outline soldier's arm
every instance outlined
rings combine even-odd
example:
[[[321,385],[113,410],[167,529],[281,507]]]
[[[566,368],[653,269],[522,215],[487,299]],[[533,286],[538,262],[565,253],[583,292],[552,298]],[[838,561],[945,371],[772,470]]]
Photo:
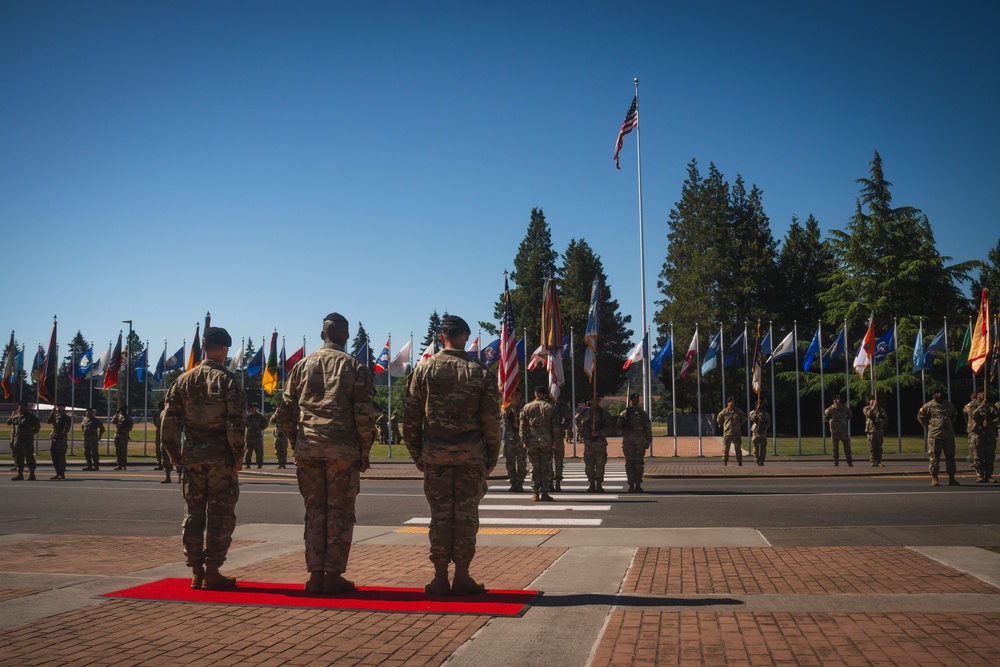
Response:
[[[499,397],[496,378],[491,375],[486,381],[486,386],[480,397],[480,411],[485,443],[485,461],[488,475],[495,467],[499,458],[500,446],[500,430]]]
[[[227,428],[227,437],[230,448],[233,453],[235,463],[234,467],[238,472],[241,468],[245,451],[246,417],[246,395],[234,378],[230,377],[229,387],[226,394]]]
[[[361,438],[362,450],[361,472],[367,471],[369,464],[370,451],[376,434],[374,427],[373,381],[370,373],[365,369],[359,368],[353,389],[354,393],[354,402],[355,412],[354,416],[355,424]]]
[[[644,416],[643,423],[647,443],[652,443],[652,435],[651,420],[648,414]]]
[[[95,422],[97,423],[98,431],[98,438],[102,437],[106,429],[105,428],[102,421],[99,419]]]
[[[425,405],[425,399],[423,383],[417,379],[417,372],[413,371],[407,381],[404,405],[403,426],[403,439],[409,453],[419,469],[423,470],[421,457],[422,443],[422,429]]]
[[[168,453],[170,460],[173,464],[181,464],[181,452],[179,444],[179,429],[184,417],[184,407],[176,392],[176,383],[168,390],[164,400],[165,406],[162,417],[161,430],[161,444]]]

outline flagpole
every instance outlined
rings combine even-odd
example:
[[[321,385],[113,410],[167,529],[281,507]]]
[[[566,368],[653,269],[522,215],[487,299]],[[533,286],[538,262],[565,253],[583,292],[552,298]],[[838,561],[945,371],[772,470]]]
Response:
[[[527,350],[529,349],[527,339],[527,330],[526,326],[523,330],[524,352],[525,357],[524,372],[523,370],[524,376],[523,385],[524,391],[522,392],[522,396],[528,396],[528,389],[527,391],[528,384],[528,370],[527,368],[529,359]],[[515,352],[516,350],[516,343],[515,345]]]
[[[245,375],[244,368],[245,364],[241,360],[240,369],[239,367],[240,375],[240,385],[245,391]],[[245,357],[245,338],[241,336],[241,350]],[[166,349],[166,342],[165,344],[165,351]]]
[[[577,458],[577,451],[576,447],[577,437],[577,425],[575,417],[576,413],[575,375],[575,350],[574,331],[571,326],[570,347],[571,373],[571,424],[573,447],[573,458]]]
[[[777,437],[776,433],[777,429],[776,418],[775,393],[775,374],[773,361],[770,364],[771,384],[772,425],[773,455],[777,455]],[[773,321],[769,321],[769,330],[768,337],[770,341],[771,352],[773,355],[774,348]]]
[[[386,367],[387,377],[387,416],[389,429],[389,433],[387,438],[388,450],[388,457],[391,458],[391,451],[393,436],[391,425],[392,413],[391,393],[392,389],[391,380],[392,382],[391,368],[392,364],[391,341],[391,331],[388,332],[387,345]]]
[[[750,380],[749,367],[747,362],[749,354],[748,341],[748,323],[745,319],[743,337],[744,341],[743,345],[745,377],[746,399],[746,403],[747,413],[750,414]],[[752,452],[752,445],[751,440],[752,436],[749,418],[746,425],[747,429],[747,437],[748,441],[751,445],[751,454]]]
[[[725,377],[725,360],[724,351],[726,348],[724,343],[723,324],[720,320],[719,325],[719,333],[720,347],[717,355],[721,357],[719,365],[721,378],[722,404],[724,407],[728,398],[726,394]]]
[[[918,316],[919,336],[921,344],[921,348],[920,352],[921,356],[921,405],[923,405],[926,401],[925,368],[926,362],[926,354],[924,350],[922,331],[922,327],[924,316]]]
[[[820,424],[823,425],[823,415],[825,407],[825,391],[824,368],[824,358],[822,338],[822,318],[818,322],[817,336],[820,358],[820,382],[821,394],[820,417]],[[824,456],[826,453],[826,429],[824,425],[821,429],[822,435],[822,449]]]
[[[107,413],[107,423],[108,427],[106,430],[106,456],[110,456],[110,442],[111,432],[110,389],[105,394]],[[112,351],[112,342],[109,338],[109,345],[108,349]],[[109,353],[108,361],[108,365],[110,365],[112,355]],[[106,373],[107,365],[104,369]],[[102,384],[102,391],[103,389],[103,382]]]
[[[846,404],[849,409],[850,403],[850,366],[849,353],[851,348],[849,344],[849,339],[847,333],[847,321],[845,317],[844,322],[844,354],[845,362]],[[848,436],[851,436],[851,424],[848,420]]]
[[[678,445],[677,426],[676,405],[675,374],[674,353],[672,348],[671,353],[671,387],[672,409],[672,429],[674,449],[674,457],[678,457]],[[673,348],[673,322],[669,322],[670,330],[670,335],[669,342]]]
[[[893,322],[893,345],[896,358],[896,391],[897,413],[897,439],[898,453],[902,453],[901,436],[901,408],[900,385],[899,357],[898,336],[898,331],[896,327],[897,319],[895,316]]]
[[[973,393],[977,393],[977,386],[976,373],[972,372],[971,365],[969,365],[970,373],[972,377]],[[969,317],[969,330],[971,334],[973,327],[973,319],[971,315]],[[949,401],[951,400],[949,395]],[[971,352],[971,346],[970,349]]]
[[[263,379],[267,366],[269,351],[266,347],[266,336],[262,336],[262,348],[266,351],[262,353],[261,389],[260,394],[260,412],[264,413],[264,400]]]
[[[797,321],[793,321],[793,344],[796,378],[796,403],[797,427],[798,455],[802,456],[801,416],[801,398],[800,389],[799,366],[797,330]]]
[[[144,429],[143,457],[147,455],[148,431],[148,373],[144,372],[143,375],[143,383],[144,405],[143,409]],[[148,357],[149,341],[147,338],[145,347],[145,351],[147,359],[147,367],[148,365]]]
[[[94,365],[93,356],[93,350],[94,344],[91,340],[91,356],[90,363],[88,369],[89,388],[88,403],[88,407],[93,410],[93,363]]]
[[[702,420],[701,415],[702,404],[701,397],[700,369],[701,365],[700,358],[700,342],[698,338],[698,323],[695,324],[695,332],[696,362],[695,368],[697,391],[697,399],[698,403],[696,413],[698,428],[698,456],[703,458]]]
[[[634,77],[636,108],[636,119],[637,165],[639,228],[640,254],[641,313],[642,321],[642,331],[647,331],[646,295],[645,282],[644,249],[643,201],[642,194],[641,161],[640,134],[640,127],[638,121],[638,90],[639,79]],[[651,411],[650,399],[651,391],[650,355],[646,354],[643,360],[643,391],[645,408]]]
[[[70,348],[71,361],[70,359],[71,405],[71,410],[70,421],[71,425],[70,438],[70,445],[69,452],[71,456],[75,454],[75,387],[77,383],[77,366],[78,362],[76,358],[76,354],[71,343]],[[984,378],[987,376],[984,373]]]
[[[947,318],[945,315],[944,320],[944,333],[945,355],[946,377],[947,395],[950,403],[951,397],[950,372],[950,355],[948,343],[948,329]]]

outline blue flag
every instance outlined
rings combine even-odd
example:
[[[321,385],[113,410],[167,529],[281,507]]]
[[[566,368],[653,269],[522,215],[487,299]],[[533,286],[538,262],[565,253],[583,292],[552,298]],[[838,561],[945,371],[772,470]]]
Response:
[[[561,350],[561,355],[563,359],[569,358],[571,343],[571,336],[565,336],[562,341]]]
[[[736,339],[731,345],[724,356],[723,367],[726,368],[743,366],[745,361],[745,330]]]
[[[369,348],[368,341],[365,341],[360,348],[355,356],[355,358],[367,367],[369,363]]]
[[[248,363],[245,370],[247,377],[253,377],[263,372],[264,366],[264,346],[262,345]]]
[[[136,378],[139,383],[144,383],[148,365],[147,356],[147,350],[143,350],[142,354],[138,358],[135,363],[134,371]]]
[[[924,370],[925,367],[924,362],[924,356],[925,352],[923,348],[922,339],[922,330],[918,330],[918,334],[914,344],[913,361],[913,373],[917,373]]]
[[[884,360],[889,352],[895,351],[895,323],[892,328],[883,336],[875,342],[875,350],[874,359],[876,362]]]
[[[822,364],[824,369],[828,368],[829,362],[836,358],[845,352],[846,346],[846,325],[840,332],[833,343],[822,356]]]
[[[672,334],[668,339],[663,347],[653,358],[650,363],[651,372],[654,377],[659,376],[661,367],[664,360],[673,357],[673,353]]]
[[[716,368],[717,364],[716,358],[721,352],[721,329],[713,338],[706,353],[701,369],[701,375],[704,376]]]
[[[815,357],[820,351],[819,337],[821,329],[817,328],[816,332],[805,354],[803,365],[803,369],[806,373],[810,369]]]
[[[487,367],[491,366],[497,362],[499,358],[500,343],[500,339],[495,340],[479,350],[479,359],[480,363]]]
[[[943,327],[925,349],[925,353],[924,364],[925,368],[931,366],[934,360],[934,353],[938,351],[945,351],[947,346],[946,335],[946,331]]]
[[[523,365],[525,362],[525,341],[523,337],[516,344],[516,350],[518,357],[519,363]]]
[[[92,357],[92,347],[89,347],[80,358],[76,365],[74,382],[86,376],[91,371]]]

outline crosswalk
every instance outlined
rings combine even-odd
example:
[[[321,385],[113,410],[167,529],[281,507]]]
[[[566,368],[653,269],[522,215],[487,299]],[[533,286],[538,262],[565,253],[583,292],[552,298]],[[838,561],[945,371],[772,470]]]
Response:
[[[491,484],[487,494],[480,505],[480,526],[578,527],[600,527],[604,521],[600,518],[594,517],[593,513],[610,511],[612,506],[607,502],[617,500],[619,496],[610,492],[623,490],[626,480],[624,464],[620,462],[609,462],[606,467],[603,487],[607,493],[600,494],[586,493],[588,485],[582,461],[565,462],[561,487],[563,492],[550,494],[555,502],[535,503],[530,500],[530,492],[520,493],[508,493],[509,483],[498,480]],[[414,517],[404,523],[408,525],[429,525],[430,517]],[[586,516],[572,516],[578,513]]]

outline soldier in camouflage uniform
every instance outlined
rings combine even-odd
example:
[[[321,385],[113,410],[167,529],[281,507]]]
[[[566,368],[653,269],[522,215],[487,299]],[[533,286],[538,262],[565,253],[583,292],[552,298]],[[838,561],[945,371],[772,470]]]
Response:
[[[733,397],[728,397],[726,408],[719,412],[716,419],[717,425],[723,432],[724,446],[724,455],[723,460],[724,466],[728,465],[730,447],[731,443],[734,447],[738,466],[742,466],[742,427],[747,421],[746,413],[735,406]]]
[[[975,421],[972,415],[979,405],[979,398],[977,393],[973,392],[970,396],[970,401],[963,407],[963,413],[966,423],[968,443],[968,459],[971,469],[980,475],[981,464],[979,460],[977,443],[978,437],[978,433],[975,426]]]
[[[843,442],[844,455],[848,466],[853,468],[851,445],[848,424],[853,415],[850,408],[842,404],[840,395],[836,394],[833,398],[833,405],[824,410],[824,419],[829,425],[832,441],[834,465],[839,466],[840,446]]]
[[[85,416],[81,424],[81,429],[83,434],[84,448],[84,453],[87,465],[82,469],[86,471],[94,471],[99,470],[99,442],[105,431],[105,428],[102,420],[96,416],[92,408],[87,408]]]
[[[509,405],[502,412],[505,465],[510,486],[509,492],[522,492],[527,473],[528,454],[519,432],[520,424],[519,417],[524,405],[520,388],[516,388]]]
[[[324,317],[322,333],[324,344],[294,367],[288,379],[282,401],[276,411],[277,426],[291,439],[299,489],[305,504],[305,558],[310,577],[305,586],[306,591],[333,594],[344,593],[355,589],[355,584],[342,576],[346,571],[356,522],[355,505],[360,488],[360,475],[369,468],[369,459],[374,433],[373,377],[366,366],[343,349],[350,336],[347,318],[335,312]]]
[[[557,404],[557,409],[560,420],[560,427],[562,432],[562,436],[559,441],[553,445],[552,455],[553,461],[553,486],[551,490],[556,491],[561,491],[561,482],[563,478],[565,451],[565,447],[564,442],[572,444],[573,438],[573,412],[572,407],[568,402],[562,401]]]
[[[155,448],[158,464],[154,469],[165,470],[165,478],[159,483],[164,484],[172,483],[171,474],[173,466],[170,462],[169,456],[162,444],[162,420],[165,403],[160,401],[154,413],[153,419],[155,430]],[[178,466],[178,476],[180,477],[181,471]]]
[[[487,490],[487,480],[497,463],[500,446],[500,410],[496,376],[467,354],[464,349],[471,333],[467,323],[460,317],[449,315],[442,320],[441,338],[445,348],[415,368],[407,384],[404,418],[404,441],[417,467],[424,473],[424,490],[432,513],[429,534],[431,559],[435,569],[434,579],[424,588],[426,593],[436,595],[467,595],[481,593],[486,589],[471,577],[469,570],[475,551],[479,519],[479,503]],[[455,574],[450,586],[448,579],[448,562],[455,562]]]
[[[381,411],[376,421],[377,441],[380,444],[388,444],[389,422],[386,412]]]
[[[29,410],[26,401],[20,400],[15,411],[7,421],[8,425],[12,426],[13,454],[18,474],[11,480],[16,481],[24,480],[23,472],[26,464],[29,470],[28,481],[35,481],[36,460],[34,453],[34,439],[40,428],[40,423],[36,416]]]
[[[274,440],[275,453],[279,470],[287,468],[288,438],[281,429],[276,426],[277,422],[273,414],[270,420],[270,424],[276,425],[272,432]]]
[[[65,480],[66,464],[66,457],[68,445],[68,436],[71,430],[72,420],[66,413],[64,404],[59,403],[50,413],[46,423],[52,424],[52,430],[50,438],[50,455],[56,473],[50,480]]]
[[[577,417],[579,431],[583,440],[585,470],[589,484],[587,492],[604,492],[603,486],[605,467],[607,460],[607,436],[611,430],[611,422],[608,413],[600,404],[600,397],[598,397],[597,404],[593,406],[590,401],[586,402]]]
[[[643,492],[641,485],[644,472],[644,461],[645,451],[651,446],[652,438],[651,422],[649,416],[639,405],[639,395],[634,393],[629,396],[627,408],[618,417],[618,429],[622,436],[622,444],[629,492]]]
[[[251,458],[255,453],[257,468],[262,468],[264,452],[263,437],[263,431],[268,427],[268,419],[258,411],[258,406],[255,404],[249,406],[249,413],[246,420],[246,451],[244,461],[244,468],[249,468],[251,464]]]
[[[927,431],[928,440],[929,469],[932,479],[932,486],[939,486],[938,478],[940,458],[943,452],[946,460],[946,470],[949,477],[949,486],[958,486],[959,484],[955,478],[956,469],[955,456],[955,438],[953,422],[957,416],[957,412],[952,404],[943,397],[943,388],[936,387],[932,392],[932,400],[924,404],[918,411],[917,420]]]
[[[972,415],[973,423],[973,428],[976,434],[977,458],[979,465],[977,472],[977,483],[997,482],[993,476],[995,463],[997,438],[997,429],[1000,424],[1000,410],[995,406],[987,401],[984,390],[978,393],[978,404]]]
[[[751,425],[751,445],[756,465],[762,467],[764,466],[767,452],[767,448],[768,432],[771,425],[771,419],[770,414],[766,411],[764,402],[760,401],[755,408],[749,415],[749,421]]]
[[[135,423],[128,413],[128,406],[123,404],[119,408],[112,420],[112,424],[115,428],[114,444],[117,463],[115,470],[127,470],[127,465],[129,434]]]
[[[519,432],[532,467],[531,476],[533,501],[553,501],[548,492],[552,479],[552,451],[555,445],[561,444],[562,434],[556,409],[546,399],[549,390],[543,386],[537,386],[534,391],[534,400],[526,405],[521,411],[519,421]]]
[[[871,467],[885,467],[882,461],[883,449],[884,426],[888,418],[884,409],[879,404],[876,396],[872,396],[868,404],[863,410],[866,421],[866,431],[869,447]]]
[[[207,327],[203,336],[203,359],[198,366],[182,374],[167,391],[162,419],[162,444],[168,453],[171,463],[184,468],[181,485],[185,508],[182,530],[186,560],[193,573],[191,587],[212,590],[236,587],[235,579],[218,572],[225,560],[236,523],[235,509],[239,496],[238,471],[242,469],[245,433],[246,397],[238,378],[224,366],[232,340],[225,328]]]

